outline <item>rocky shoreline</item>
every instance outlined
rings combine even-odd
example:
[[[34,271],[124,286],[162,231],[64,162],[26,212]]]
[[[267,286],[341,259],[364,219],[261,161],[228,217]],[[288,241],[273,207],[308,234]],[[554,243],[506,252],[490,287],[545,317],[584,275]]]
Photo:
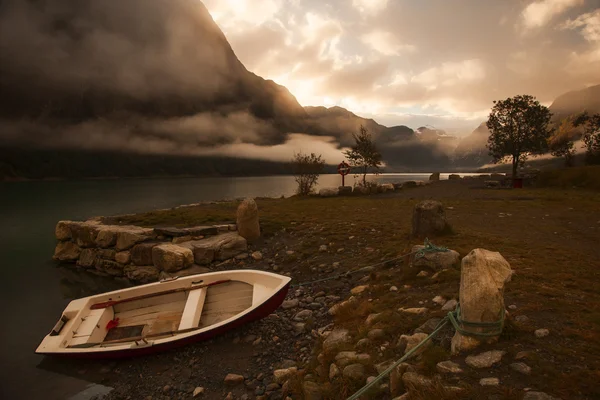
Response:
[[[106,399],[140,398],[145,399],[345,399],[422,341],[460,300],[468,320],[495,321],[503,311],[507,315],[500,339],[473,344],[456,338],[452,328],[448,325],[416,356],[401,364],[379,382],[364,398],[379,399],[507,399],[548,400],[561,398],[546,391],[536,345],[545,346],[544,341],[556,341],[552,327],[533,325],[523,304],[513,298],[495,297],[494,292],[510,282],[511,273],[492,279],[500,265],[512,269],[500,254],[492,252],[450,251],[431,252],[415,257],[425,246],[408,247],[413,256],[391,261],[368,237],[376,242],[380,231],[376,225],[366,236],[352,230],[353,222],[343,223],[349,228],[345,238],[325,233],[329,227],[313,220],[294,223],[256,241],[247,241],[246,247],[233,257],[208,264],[212,270],[247,268],[267,270],[294,277],[294,284],[312,281],[319,282],[293,288],[280,308],[268,317],[207,342],[151,357],[129,360],[80,364],[78,375],[115,388]],[[429,233],[436,236],[435,243],[443,245],[454,233],[444,224],[434,223],[454,208],[432,203],[414,207],[412,233],[420,235]],[[367,254],[378,265],[362,272],[325,281],[319,280],[366,265],[351,262]],[[175,238],[190,236],[185,229],[175,228],[167,246],[183,246]],[[479,288],[490,288],[468,300],[463,293],[468,286]],[[239,235],[239,231],[226,231],[220,235]],[[152,235],[165,235],[159,227]]]

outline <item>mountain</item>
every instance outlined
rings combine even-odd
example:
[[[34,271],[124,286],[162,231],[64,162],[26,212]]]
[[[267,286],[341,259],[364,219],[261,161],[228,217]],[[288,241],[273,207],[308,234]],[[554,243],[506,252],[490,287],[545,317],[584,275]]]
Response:
[[[571,91],[557,97],[552,103],[549,108],[552,113],[552,124],[557,128],[563,119],[575,116],[584,111],[591,113],[600,113],[600,85],[595,85],[581,90]],[[490,134],[485,122],[482,122],[472,133],[461,139],[454,153],[454,162],[456,165],[473,166],[479,166],[491,162],[491,158],[488,154],[486,147],[487,140]],[[582,128],[572,130],[574,140],[580,137]]]
[[[590,113],[600,113],[600,83],[599,85],[591,86],[581,90],[571,91],[561,95],[555,99],[549,108],[553,115],[553,120],[558,121],[569,116],[581,113],[581,112],[586,111]]]

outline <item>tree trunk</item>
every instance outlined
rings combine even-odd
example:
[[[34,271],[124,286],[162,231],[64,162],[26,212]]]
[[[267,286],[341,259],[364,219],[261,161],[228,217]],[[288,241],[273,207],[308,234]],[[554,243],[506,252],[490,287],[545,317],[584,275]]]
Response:
[[[367,168],[365,165],[363,172],[363,186],[366,187],[366,180]]]
[[[518,157],[513,156],[512,165],[512,175],[513,179],[517,178],[518,165],[519,163]]]

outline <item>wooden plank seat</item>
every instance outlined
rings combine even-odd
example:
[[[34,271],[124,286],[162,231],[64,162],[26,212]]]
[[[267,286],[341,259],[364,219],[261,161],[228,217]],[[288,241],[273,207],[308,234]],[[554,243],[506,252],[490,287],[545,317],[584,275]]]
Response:
[[[178,329],[179,330],[191,329],[199,326],[201,316],[207,292],[207,288],[203,288],[190,291],[187,299]]]
[[[102,341],[107,333],[106,326],[109,321],[113,319],[114,314],[112,308],[104,308],[106,309],[91,310],[81,323],[75,330],[73,334],[73,339],[70,341],[69,346],[75,346],[93,342]]]

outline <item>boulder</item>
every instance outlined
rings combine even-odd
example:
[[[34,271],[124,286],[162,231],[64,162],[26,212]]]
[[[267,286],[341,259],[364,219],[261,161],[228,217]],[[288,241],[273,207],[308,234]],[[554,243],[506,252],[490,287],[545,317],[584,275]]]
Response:
[[[122,226],[117,230],[116,237],[116,243],[115,247],[117,251],[127,250],[137,244],[154,238],[154,234],[153,229],[134,226]]]
[[[241,202],[237,210],[237,230],[240,236],[251,242],[256,240],[261,236],[258,213],[258,208],[255,200],[251,198],[247,198]]]
[[[70,224],[71,237],[73,241],[80,247],[84,248],[91,247],[96,247],[95,240],[98,233],[98,229],[99,225],[96,223],[79,222],[74,222]]]
[[[421,256],[416,253],[426,247],[422,245],[414,245],[411,250],[415,255],[412,261],[412,266],[419,269],[426,268],[436,271],[451,268],[458,265],[460,261],[460,257],[459,253],[453,250],[430,252],[426,252]]]
[[[500,362],[503,356],[506,352],[505,351],[493,350],[494,351],[489,351],[475,355],[471,355],[467,356],[465,360],[466,364],[474,368],[489,368],[493,365]]]
[[[403,181],[402,188],[413,188],[418,186],[417,182],[413,180],[404,182]]]
[[[343,368],[348,365],[358,363],[365,364],[369,364],[371,360],[370,355],[365,353],[360,353],[358,354],[354,351],[342,351],[337,354],[335,358],[335,363],[338,367]]]
[[[397,396],[405,392],[404,383],[402,379],[403,374],[406,372],[409,365],[408,363],[401,363],[392,370],[389,377],[389,384],[390,392],[393,396]]]
[[[297,372],[297,368],[295,367],[289,367],[291,368],[282,369],[278,369],[273,371],[274,381],[279,384],[283,384],[286,381],[293,377]]]
[[[460,175],[456,174],[450,174],[448,179],[451,180],[458,180],[462,179]]]
[[[183,236],[173,237],[171,242],[174,244],[179,244],[187,242],[192,240],[192,236],[190,235],[185,235],[187,236]]]
[[[500,253],[481,249],[475,249],[462,259],[459,302],[461,309],[461,316],[463,320],[476,323],[485,322],[494,322],[500,319],[505,308],[503,294],[504,285],[511,280],[512,271],[509,264]],[[464,336],[457,332],[452,339],[451,348],[453,354],[476,348],[482,342],[492,342],[497,340],[497,336],[488,338],[477,338],[470,336]],[[462,327],[473,332],[490,332],[481,328]]]
[[[133,281],[143,283],[153,282],[158,280],[159,275],[160,271],[156,267],[152,266],[141,266],[129,265],[124,267],[124,273],[127,278]]]
[[[460,368],[459,364],[453,362],[449,360],[445,361],[443,361],[438,363],[436,366],[437,371],[442,374],[452,374],[461,373],[464,371]]]
[[[152,265],[152,248],[160,244],[160,242],[145,242],[135,245],[131,250],[131,261],[136,265],[142,266],[147,265]]]
[[[163,275],[166,278],[178,276],[179,277],[183,277],[193,275],[204,274],[212,271],[209,268],[201,266],[194,264],[194,265],[172,273],[166,273],[165,271],[161,271],[161,280]]]
[[[560,399],[549,395],[543,392],[532,391],[528,391],[523,398],[523,400],[560,400]]]
[[[56,247],[54,254],[53,259],[60,261],[68,262],[72,262],[76,261],[79,257],[81,252],[81,248],[76,244],[70,241],[59,241]]]
[[[339,193],[339,189],[337,188],[323,188],[319,190],[319,196],[322,197],[333,197],[338,195]]]
[[[347,195],[352,194],[353,189],[352,186],[340,186],[339,185],[338,190],[339,195]]]
[[[345,367],[344,368],[342,374],[344,378],[354,381],[361,384],[365,381],[366,377],[366,371],[364,365],[359,363],[351,364]]]
[[[57,240],[62,241],[66,241],[72,239],[70,225],[74,222],[72,221],[58,221],[58,222],[55,228],[55,235]]]
[[[224,383],[230,386],[232,386],[243,383],[245,379],[242,375],[235,374],[229,373],[231,374],[227,374],[224,380]]]
[[[361,195],[365,195],[370,193],[370,191],[368,187],[365,187],[361,185],[358,185],[353,188],[353,194]]]
[[[440,173],[438,172],[431,174],[429,178],[429,181],[439,181],[440,179]]]
[[[388,184],[383,184],[379,187],[381,187],[383,193],[388,192],[394,192],[395,190],[394,184],[390,183],[386,183]]]
[[[95,266],[96,261],[97,257],[98,249],[91,248],[81,249],[81,252],[77,261],[77,265],[86,268],[91,268]]]
[[[209,264],[215,259],[220,260],[227,260],[247,251],[247,240],[241,236],[236,232],[228,232],[226,233],[213,236],[200,240],[187,242],[180,245],[191,250],[196,264],[204,265]]]
[[[416,205],[413,211],[412,226],[412,235],[416,237],[432,237],[445,231],[447,226],[444,208],[441,202],[430,200],[425,200]]]
[[[152,248],[152,257],[153,265],[159,269],[168,272],[175,272],[192,265],[194,262],[194,257],[192,251],[188,248],[171,244],[161,244]]]
[[[305,400],[321,400],[324,399],[319,386],[317,383],[310,381],[304,381],[302,388],[303,396],[302,398]]]
[[[124,265],[115,261],[97,258],[94,266],[96,270],[100,271],[112,276],[124,276]]]
[[[129,263],[131,259],[131,252],[129,251],[124,251],[120,252],[117,252],[115,255],[115,261],[122,264],[129,264]]]
[[[96,246],[103,248],[115,247],[117,238],[118,227],[112,226],[99,226],[95,241]]]
[[[404,354],[406,354],[413,349],[428,337],[428,335],[424,333],[416,333],[412,335],[401,335],[398,341],[398,347],[404,347]],[[415,352],[412,356],[415,356],[423,353],[427,348],[432,346],[431,340],[429,340]]]
[[[323,352],[329,354],[333,353],[339,349],[352,343],[352,338],[348,330],[344,329],[334,329],[326,338],[323,343]]]

